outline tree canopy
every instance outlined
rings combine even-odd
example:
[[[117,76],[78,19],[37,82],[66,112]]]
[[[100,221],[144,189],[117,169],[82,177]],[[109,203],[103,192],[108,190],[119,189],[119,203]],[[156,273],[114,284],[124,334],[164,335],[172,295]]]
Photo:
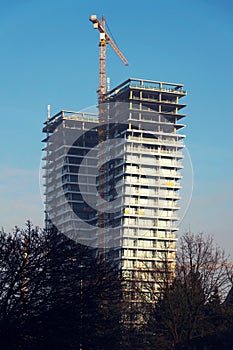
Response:
[[[232,285],[232,267],[223,250],[216,245],[212,237],[202,234],[184,233],[179,242],[176,260],[176,272],[171,272],[169,262],[165,260],[161,271],[156,270],[143,274],[143,279],[131,285],[136,295],[140,296],[140,287],[150,293],[150,299],[142,297],[136,307],[131,306],[130,300],[124,300],[124,287],[127,282],[121,275],[118,265],[97,255],[95,250],[74,242],[54,229],[47,230],[39,229],[28,222],[24,229],[16,228],[10,233],[0,231],[0,348],[6,350],[41,350],[55,348],[59,350],[75,349],[92,350],[119,349],[126,350],[154,350],[183,349],[200,350],[231,349],[233,337],[233,305],[231,295],[226,296]],[[123,320],[130,308],[130,313],[143,314],[143,322],[129,325]],[[159,289],[153,291],[154,282],[158,283]],[[153,275],[155,280],[151,281]]]

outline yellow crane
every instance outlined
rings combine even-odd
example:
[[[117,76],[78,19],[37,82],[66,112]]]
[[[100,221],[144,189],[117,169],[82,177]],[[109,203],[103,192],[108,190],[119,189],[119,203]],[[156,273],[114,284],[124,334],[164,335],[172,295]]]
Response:
[[[94,29],[98,29],[100,34],[99,39],[99,80],[98,97],[99,119],[100,124],[98,130],[98,139],[99,143],[105,142],[106,136],[106,127],[105,123],[106,111],[106,104],[102,102],[104,102],[106,98],[107,89],[106,72],[106,62],[107,44],[110,44],[116,53],[118,55],[125,65],[129,65],[126,59],[119,49],[117,45],[107,32],[106,29],[106,21],[103,15],[101,21],[97,17],[96,15],[91,15],[90,20],[93,24]],[[99,247],[105,247],[105,238],[102,232],[102,228],[104,223],[104,218],[103,214],[100,210],[98,216],[99,229],[98,242],[100,256],[103,250]],[[102,164],[100,160],[99,173],[99,193],[102,194],[104,189],[104,168]]]
[[[99,44],[99,60],[100,58],[99,67],[99,87],[97,93],[98,91],[98,100],[99,104],[104,101],[106,94],[107,90],[106,75],[106,53],[107,43],[108,45],[109,43],[116,53],[120,58],[125,65],[128,65],[128,61],[119,49],[115,42],[114,41],[107,32],[106,29],[106,21],[104,16],[102,16],[102,20],[100,21],[95,14],[90,17],[90,21],[94,24],[93,25],[94,28],[99,30],[100,35]]]

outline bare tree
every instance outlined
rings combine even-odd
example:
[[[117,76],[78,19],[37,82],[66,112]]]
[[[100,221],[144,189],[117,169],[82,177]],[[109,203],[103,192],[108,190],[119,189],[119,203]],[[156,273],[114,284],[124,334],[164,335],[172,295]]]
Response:
[[[233,265],[229,261],[230,257],[226,255],[225,251],[216,244],[212,236],[203,234],[204,233],[194,234],[190,232],[186,233],[180,238],[177,255],[176,276],[182,281],[188,284],[190,280],[190,276],[194,275],[198,276],[204,293],[205,303],[214,294],[217,288],[220,297],[223,301],[232,284],[231,281],[231,277],[233,274]]]
[[[206,336],[211,336],[222,329],[222,324],[227,325],[227,316],[225,312],[225,306],[221,304],[231,286],[232,266],[229,262],[229,258],[225,253],[223,249],[216,245],[212,236],[201,234],[185,233],[180,239],[177,252],[176,261],[176,270],[173,279],[165,268],[163,277],[161,272],[160,294],[157,302],[151,310],[148,325],[148,334],[151,334],[150,343],[162,349],[184,349],[191,349],[195,348],[197,339],[199,340]],[[154,277],[158,276],[158,271],[155,271]]]
[[[118,269],[109,262],[98,259],[94,250],[85,246],[77,244],[63,235],[58,233],[56,229],[46,230],[39,229],[28,222],[25,229],[17,228],[11,233],[0,232],[0,339],[1,347],[5,350],[55,348],[59,350],[68,349],[101,349],[118,348],[118,341],[121,335],[121,280]]]

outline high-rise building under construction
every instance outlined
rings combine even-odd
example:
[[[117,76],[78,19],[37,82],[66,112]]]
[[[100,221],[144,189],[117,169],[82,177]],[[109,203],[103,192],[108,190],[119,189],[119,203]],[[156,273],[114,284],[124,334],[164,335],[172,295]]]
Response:
[[[45,207],[48,218],[60,231],[80,243],[97,248],[109,258],[117,262],[123,274],[131,281],[139,280],[147,274],[146,279],[150,279],[150,275],[157,268],[162,268],[165,260],[173,270],[175,263],[177,216],[181,175],[179,171],[182,167],[183,136],[179,131],[185,126],[179,122],[185,115],[179,112],[186,105],[179,102],[186,94],[182,84],[178,84],[138,79],[129,79],[108,92],[102,108],[105,116],[101,122],[97,114],[63,111],[48,119],[43,130],[46,134],[45,161]],[[138,298],[129,286],[127,292],[131,301]],[[158,286],[155,281],[153,285],[155,290]],[[150,292],[145,289],[144,295]]]

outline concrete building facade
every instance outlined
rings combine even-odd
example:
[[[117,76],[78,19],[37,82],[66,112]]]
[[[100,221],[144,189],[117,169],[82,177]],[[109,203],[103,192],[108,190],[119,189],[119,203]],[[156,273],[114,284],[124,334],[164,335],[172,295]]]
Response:
[[[153,275],[155,270],[163,269],[165,261],[173,272],[175,266],[176,238],[179,204],[179,194],[183,154],[182,153],[184,136],[180,131],[184,126],[180,121],[186,116],[180,111],[186,106],[179,101],[187,94],[182,84],[178,84],[138,79],[129,79],[107,93],[104,109],[105,115],[101,122],[97,115],[62,111],[47,121],[43,130],[46,134],[45,177],[46,210],[51,220],[61,232],[73,236],[78,232],[81,243],[98,247],[107,256],[118,263],[123,275],[129,280],[125,293],[130,300],[137,302],[139,297],[132,286],[133,282],[152,281],[153,293],[160,288]],[[100,124],[106,125],[100,129],[106,147],[98,146]],[[151,298],[151,290],[144,285],[141,289],[145,297]],[[77,130],[82,130],[82,134],[77,139]],[[86,167],[80,166],[85,157]],[[82,228],[81,222],[87,223]]]

